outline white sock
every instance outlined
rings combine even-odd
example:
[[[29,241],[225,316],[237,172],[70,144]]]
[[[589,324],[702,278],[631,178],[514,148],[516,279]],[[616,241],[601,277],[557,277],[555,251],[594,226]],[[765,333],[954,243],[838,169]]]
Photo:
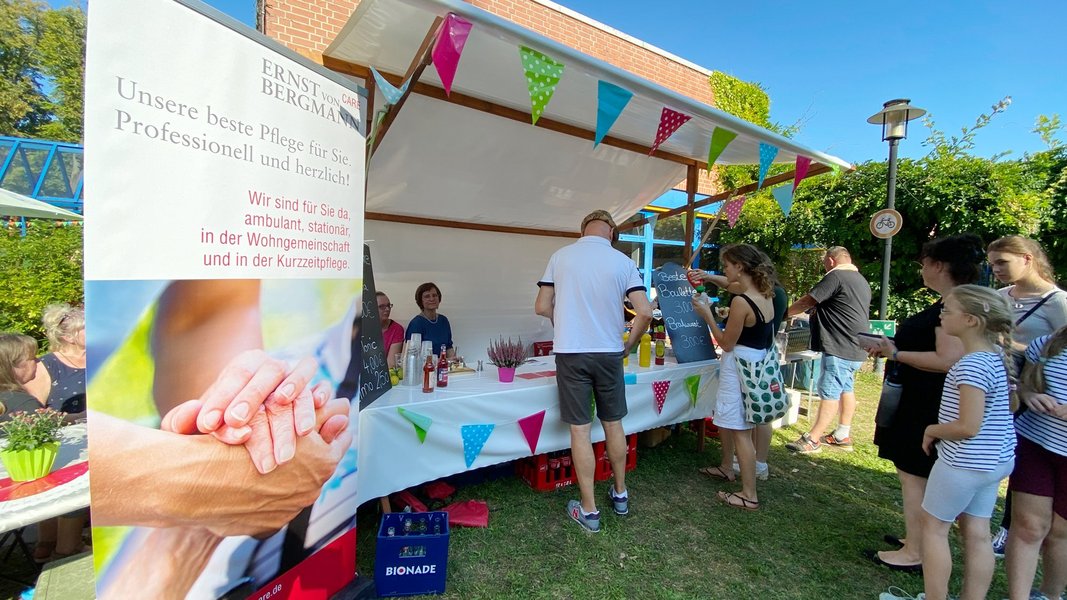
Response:
[[[764,462],[756,461],[756,470],[757,472],[764,471],[768,469],[768,463]]]
[[[614,497],[620,499],[627,499],[628,497],[628,490],[623,489],[625,490],[624,491],[620,493],[616,491],[615,490],[613,486],[612,490]]]
[[[833,433],[834,437],[840,440],[847,438],[850,434],[851,425],[838,425],[838,426]]]

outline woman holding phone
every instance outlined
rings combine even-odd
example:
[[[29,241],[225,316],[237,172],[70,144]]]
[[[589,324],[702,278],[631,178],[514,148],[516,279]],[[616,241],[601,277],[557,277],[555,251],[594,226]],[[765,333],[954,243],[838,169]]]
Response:
[[[866,551],[866,555],[876,563],[894,570],[917,572],[922,570],[922,502],[928,478],[936,458],[925,453],[921,447],[926,426],[937,423],[942,393],[947,372],[963,355],[963,347],[959,340],[943,331],[940,322],[943,299],[955,286],[977,282],[980,273],[979,266],[986,258],[982,241],[973,234],[961,234],[933,240],[923,245],[920,256],[920,272],[925,286],[940,297],[934,304],[902,321],[893,340],[883,339],[869,354],[890,359],[886,369],[888,379],[900,384],[902,389],[897,412],[887,427],[877,427],[874,440],[879,449],[879,457],[893,461],[901,485],[906,538],[902,539],[887,534],[884,539],[900,549],[885,551]]]

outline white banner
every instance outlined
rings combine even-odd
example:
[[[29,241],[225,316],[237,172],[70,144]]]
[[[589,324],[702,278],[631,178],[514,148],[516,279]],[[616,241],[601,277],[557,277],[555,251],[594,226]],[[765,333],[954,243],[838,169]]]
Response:
[[[178,3],[161,0],[138,1],[94,0],[89,16],[85,113],[86,164],[86,279],[165,279],[362,277],[364,143],[358,93],[327,77]]]

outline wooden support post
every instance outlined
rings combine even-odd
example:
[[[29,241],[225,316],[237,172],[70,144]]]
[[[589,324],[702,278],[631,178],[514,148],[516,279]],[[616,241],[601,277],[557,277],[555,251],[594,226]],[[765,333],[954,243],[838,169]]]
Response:
[[[687,169],[686,190],[687,194],[685,232],[685,237],[686,251],[684,255],[686,258],[686,269],[690,268],[692,262],[692,258],[695,252],[693,244],[695,235],[695,212],[694,205],[698,182],[698,168],[696,164],[690,164]]]

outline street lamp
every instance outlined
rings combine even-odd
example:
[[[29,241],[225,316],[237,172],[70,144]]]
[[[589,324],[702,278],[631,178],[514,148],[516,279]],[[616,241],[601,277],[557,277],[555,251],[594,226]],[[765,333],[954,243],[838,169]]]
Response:
[[[897,148],[900,140],[906,138],[908,121],[918,118],[926,114],[926,110],[909,105],[910,99],[894,99],[884,103],[883,109],[868,118],[866,122],[882,126],[882,141],[889,141],[889,154],[887,192],[887,209],[894,209],[897,168]],[[887,309],[890,267],[892,248],[892,237],[886,237],[884,246],[879,319],[887,319]],[[876,371],[881,372],[884,361],[878,360],[876,364]]]
[[[926,110],[909,105],[910,99],[895,99],[884,103],[883,109],[867,119],[868,123],[882,125],[882,141],[889,141],[889,155],[887,193],[887,208],[894,209],[897,167],[897,148],[900,140],[906,138],[908,121],[918,118],[926,114]],[[892,238],[888,237],[885,241],[882,276],[882,283],[879,319],[886,319],[892,242]]]

